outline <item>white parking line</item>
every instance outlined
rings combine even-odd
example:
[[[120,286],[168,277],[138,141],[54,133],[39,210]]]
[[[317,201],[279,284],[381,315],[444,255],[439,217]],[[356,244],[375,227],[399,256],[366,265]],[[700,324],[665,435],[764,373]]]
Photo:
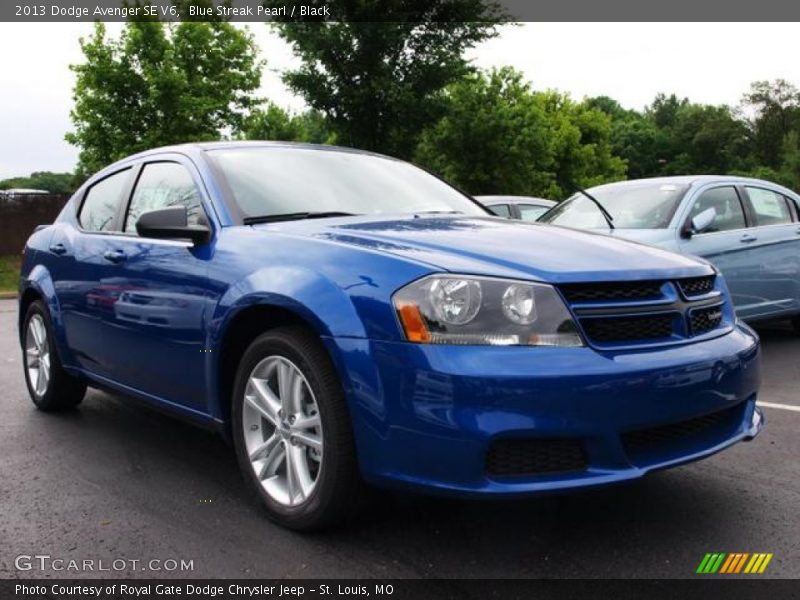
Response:
[[[776,403],[762,402],[758,401],[757,404],[758,406],[763,407],[779,409],[791,411],[796,412],[800,412],[800,406],[796,406]]]

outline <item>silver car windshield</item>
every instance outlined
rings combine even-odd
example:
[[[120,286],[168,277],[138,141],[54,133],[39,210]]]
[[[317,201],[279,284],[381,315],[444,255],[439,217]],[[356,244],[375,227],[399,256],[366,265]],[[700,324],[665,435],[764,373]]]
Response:
[[[622,229],[660,229],[668,226],[680,202],[689,186],[684,184],[644,182],[640,183],[624,183],[606,185],[587,190],[608,212],[613,218],[614,227]],[[541,222],[579,229],[609,229],[608,224],[596,204],[582,194],[576,194],[554,208],[540,219]]]
[[[449,212],[486,216],[486,211],[460,192],[423,170],[401,161],[369,154],[335,150],[277,147],[214,149],[208,153],[218,166],[225,178],[236,203],[245,217],[267,216],[301,212],[325,213],[338,212],[351,214]]]

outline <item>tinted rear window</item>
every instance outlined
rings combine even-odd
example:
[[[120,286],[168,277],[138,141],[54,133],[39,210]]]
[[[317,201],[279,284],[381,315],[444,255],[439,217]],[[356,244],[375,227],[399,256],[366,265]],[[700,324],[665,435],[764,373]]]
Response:
[[[116,215],[122,200],[122,194],[127,184],[131,172],[130,168],[111,175],[92,185],[86,193],[79,215],[79,221],[82,228],[88,231],[109,231],[113,230]]]

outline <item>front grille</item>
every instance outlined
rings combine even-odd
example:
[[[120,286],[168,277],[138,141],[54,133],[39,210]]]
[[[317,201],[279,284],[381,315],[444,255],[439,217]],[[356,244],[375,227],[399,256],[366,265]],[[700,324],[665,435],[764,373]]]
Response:
[[[694,309],[690,312],[689,318],[691,335],[699,335],[716,328],[721,324],[723,316],[722,305],[717,305],[709,307]]]
[[[715,275],[711,275],[709,276],[689,278],[678,280],[678,285],[685,297],[697,296],[707,294],[713,291],[715,283]]]
[[[628,455],[634,457],[639,454],[661,449],[667,450],[672,443],[683,442],[691,438],[699,437],[710,432],[716,428],[727,428],[727,426],[736,424],[741,414],[741,405],[692,419],[668,425],[624,433],[621,437],[623,446]]]
[[[661,289],[663,282],[659,281],[638,281],[634,282],[594,283],[566,284],[559,287],[566,299],[570,302],[624,301],[635,300],[648,300],[657,299],[662,296]]]
[[[656,280],[561,284],[558,288],[572,310],[583,330],[587,341],[608,346],[673,341],[690,338],[722,327],[726,321],[723,310],[724,298],[717,293],[718,299],[709,300],[709,295],[715,293],[716,274],[706,276],[667,280]],[[715,302],[714,306],[709,307],[708,302]]]
[[[601,343],[641,341],[669,338],[673,332],[673,315],[668,313],[642,316],[607,317],[593,318],[585,318],[580,321],[586,335],[594,342]]]
[[[587,461],[582,441],[575,439],[504,439],[493,442],[487,455],[486,470],[490,476],[510,477],[580,471],[586,469]]]

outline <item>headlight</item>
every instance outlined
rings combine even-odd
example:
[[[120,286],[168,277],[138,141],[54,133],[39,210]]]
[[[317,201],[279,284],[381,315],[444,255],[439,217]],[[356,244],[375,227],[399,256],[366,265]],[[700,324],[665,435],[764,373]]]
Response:
[[[454,275],[433,275],[414,282],[394,293],[393,303],[407,340],[418,343],[476,345],[515,345],[576,347],[584,344],[564,303],[554,288],[545,284]]]

